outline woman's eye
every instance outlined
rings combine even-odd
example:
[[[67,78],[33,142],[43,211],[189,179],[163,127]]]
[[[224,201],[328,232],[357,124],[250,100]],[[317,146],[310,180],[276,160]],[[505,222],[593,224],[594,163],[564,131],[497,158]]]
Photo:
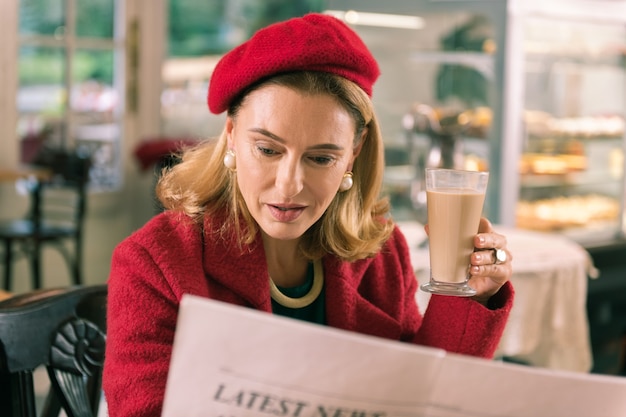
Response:
[[[263,147],[257,147],[257,150],[264,155],[268,155],[269,156],[277,154],[277,152],[272,149]]]
[[[334,161],[334,157],[324,156],[313,156],[309,158],[315,163],[319,165],[323,165],[324,166],[329,165]]]

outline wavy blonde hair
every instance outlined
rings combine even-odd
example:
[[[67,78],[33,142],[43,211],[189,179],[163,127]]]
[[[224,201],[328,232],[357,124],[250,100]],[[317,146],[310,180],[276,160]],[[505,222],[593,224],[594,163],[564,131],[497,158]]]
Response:
[[[228,117],[235,118],[248,93],[268,84],[285,86],[303,94],[327,94],[333,97],[349,112],[355,123],[354,147],[359,146],[363,130],[367,129],[362,148],[353,165],[354,186],[347,191],[338,193],[320,219],[307,230],[300,242],[300,249],[304,256],[312,260],[319,259],[327,253],[332,253],[343,260],[352,261],[376,255],[393,230],[393,223],[388,219],[390,208],[388,200],[380,196],[384,169],[384,147],[371,100],[360,87],[345,78],[323,72],[292,72],[271,77],[249,87],[232,102],[228,112]],[[197,222],[201,222],[205,215],[226,215],[223,231],[234,228],[241,243],[249,244],[253,242],[258,231],[258,226],[250,213],[236,184],[236,174],[228,170],[222,162],[227,148],[226,134],[224,130],[216,140],[209,140],[184,151],[180,156],[181,162],[164,172],[157,185],[157,196],[166,209],[182,212]]]

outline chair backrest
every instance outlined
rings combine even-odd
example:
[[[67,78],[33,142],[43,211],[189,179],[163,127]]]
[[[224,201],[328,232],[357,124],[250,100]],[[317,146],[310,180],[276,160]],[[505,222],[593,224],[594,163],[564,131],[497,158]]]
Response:
[[[106,309],[107,285],[77,286],[63,288],[39,290],[15,296],[0,302],[0,416],[34,417],[38,414],[36,410],[33,371],[42,366],[46,368],[50,381],[50,392],[39,415],[58,415],[59,407],[63,408],[68,417],[91,417],[97,414],[101,389],[101,380],[106,335]]]
[[[48,224],[65,227],[75,227],[79,233],[85,216],[87,201],[87,188],[91,163],[90,158],[72,151],[47,150],[41,154],[35,163],[51,171],[51,179],[41,182],[35,190],[34,201],[30,215],[33,220],[46,222]]]

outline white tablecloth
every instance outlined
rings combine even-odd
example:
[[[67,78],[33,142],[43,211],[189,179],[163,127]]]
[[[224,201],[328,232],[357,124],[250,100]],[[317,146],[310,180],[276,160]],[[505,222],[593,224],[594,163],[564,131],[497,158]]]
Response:
[[[513,256],[513,274],[511,280],[516,292],[515,303],[495,357],[511,357],[540,367],[585,372],[591,369],[592,359],[586,308],[587,284],[588,275],[593,275],[594,271],[590,256],[580,245],[560,235],[527,231],[495,226],[496,231],[507,236],[508,247]],[[428,281],[429,271],[428,250],[418,246],[426,238],[422,225],[410,221],[398,225],[406,236],[411,252],[411,260],[420,284]],[[421,312],[426,308],[430,295],[420,290],[417,296]]]

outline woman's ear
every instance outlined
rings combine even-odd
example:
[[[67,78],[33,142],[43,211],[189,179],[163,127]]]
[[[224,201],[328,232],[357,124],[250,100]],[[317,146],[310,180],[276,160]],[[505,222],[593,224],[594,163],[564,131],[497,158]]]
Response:
[[[227,140],[227,148],[229,149],[233,149],[234,147],[233,135],[234,129],[234,122],[233,120],[229,115],[226,119],[225,125],[225,129]]]

